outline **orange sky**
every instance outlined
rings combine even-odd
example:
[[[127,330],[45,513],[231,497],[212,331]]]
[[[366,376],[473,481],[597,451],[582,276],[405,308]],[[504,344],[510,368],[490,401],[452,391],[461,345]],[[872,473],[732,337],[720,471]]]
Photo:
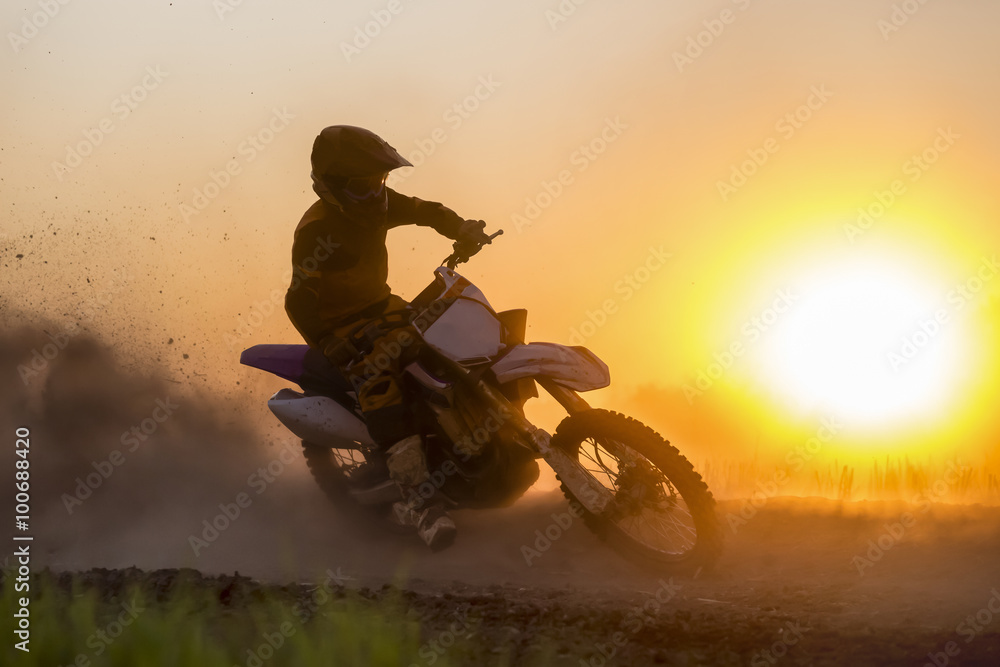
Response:
[[[8,3],[0,12],[4,32],[1,179],[5,197],[0,246],[5,306],[42,315],[57,327],[70,322],[83,303],[107,293],[109,304],[84,325],[135,358],[157,358],[175,380],[227,390],[263,381],[235,365],[239,350],[254,343],[296,341],[295,331],[270,305],[272,290],[283,290],[292,228],[311,201],[307,154],[315,133],[327,124],[350,123],[372,128],[420,166],[399,172],[397,190],[443,203],[506,234],[464,270],[500,308],[528,307],[530,339],[586,343],[611,365],[615,384],[592,399],[597,404],[637,414],[700,454],[737,457],[812,431],[829,406],[850,406],[825,374],[850,367],[852,352],[840,350],[812,388],[782,365],[781,327],[814,341],[825,311],[860,320],[881,308],[827,305],[818,298],[858,301],[849,287],[874,266],[890,276],[871,293],[911,302],[881,333],[901,342],[943,306],[951,316],[947,332],[932,342],[950,375],[912,374],[912,383],[946,387],[927,402],[881,409],[876,396],[866,401],[868,418],[846,414],[842,451],[981,454],[997,441],[995,352],[1000,281],[985,281],[961,311],[947,296],[1000,250],[995,177],[1000,146],[995,114],[1000,98],[999,4],[985,0],[926,3],[907,16],[888,1],[586,2],[566,16],[555,12],[574,3],[242,2],[119,3],[99,0],[55,6],[46,17],[36,3]],[[390,234],[391,282],[402,296],[416,295],[449,246],[427,229],[401,229]],[[745,327],[772,307],[782,293],[798,295],[791,312],[812,312],[810,322],[788,315],[753,337]],[[683,391],[736,343],[744,350],[703,395]],[[850,326],[825,345],[837,347],[860,330]],[[804,349],[808,359],[825,358],[830,347]],[[240,320],[260,321],[242,338]]]

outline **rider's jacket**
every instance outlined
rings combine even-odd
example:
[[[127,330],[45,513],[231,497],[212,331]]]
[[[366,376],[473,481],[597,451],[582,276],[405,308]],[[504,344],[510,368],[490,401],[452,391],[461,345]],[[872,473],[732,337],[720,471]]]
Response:
[[[453,211],[441,204],[403,195],[388,188],[388,205],[386,214],[379,220],[363,223],[349,218],[339,206],[320,199],[307,210],[296,227],[292,249],[292,278],[285,297],[285,308],[291,322],[310,345],[318,346],[321,339],[345,324],[366,318],[366,311],[391,295],[388,283],[388,257],[385,243],[387,229],[406,224],[414,224],[431,227],[443,235],[456,240],[464,220]]]

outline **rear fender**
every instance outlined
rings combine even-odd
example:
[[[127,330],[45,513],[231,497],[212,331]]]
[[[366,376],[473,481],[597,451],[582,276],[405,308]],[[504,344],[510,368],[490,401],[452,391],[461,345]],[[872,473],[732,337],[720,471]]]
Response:
[[[560,344],[536,342],[517,346],[505,355],[491,367],[499,382],[503,384],[527,377],[550,378],[553,382],[576,391],[587,391],[607,387],[610,383],[610,372],[607,365],[593,353],[581,346],[564,346]]]
[[[283,425],[300,438],[313,444],[340,449],[354,449],[374,447],[375,445],[363,421],[354,414],[328,396],[307,396],[285,387],[269,398],[268,406]]]

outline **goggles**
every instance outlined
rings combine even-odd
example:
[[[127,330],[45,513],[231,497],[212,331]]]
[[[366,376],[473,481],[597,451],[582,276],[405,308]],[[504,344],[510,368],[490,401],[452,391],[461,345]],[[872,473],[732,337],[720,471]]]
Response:
[[[364,201],[382,195],[384,191],[388,173],[382,173],[367,177],[355,177],[348,179],[341,189],[342,192],[354,201]]]

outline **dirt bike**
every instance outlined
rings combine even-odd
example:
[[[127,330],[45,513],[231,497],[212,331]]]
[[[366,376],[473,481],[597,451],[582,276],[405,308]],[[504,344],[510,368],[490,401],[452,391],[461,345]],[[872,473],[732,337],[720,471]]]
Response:
[[[384,452],[372,441],[351,385],[322,353],[306,345],[257,345],[242,352],[240,363],[267,371],[299,385],[302,391],[282,388],[268,400],[269,409],[302,442],[305,459],[316,481],[331,501],[356,513],[362,508],[388,520],[394,502],[406,500],[417,509],[432,496],[454,508],[491,508],[511,505],[539,478],[538,458],[553,468],[573,512],[598,536],[627,558],[660,571],[694,573],[713,564],[721,551],[722,539],[712,493],[684,456],[648,426],[618,413],[592,408],[578,393],[610,385],[609,368],[588,349],[541,342],[525,343],[526,310],[495,311],[483,293],[454,269],[481,249],[482,245],[455,243],[454,252],[436,269],[433,281],[411,303],[406,320],[419,335],[415,360],[405,366],[401,382],[419,424],[431,477],[407,500],[388,476]],[[524,418],[523,405],[537,395],[537,383],[569,413],[551,436]],[[368,357],[368,363],[387,363],[391,356],[408,353],[397,344]]]

